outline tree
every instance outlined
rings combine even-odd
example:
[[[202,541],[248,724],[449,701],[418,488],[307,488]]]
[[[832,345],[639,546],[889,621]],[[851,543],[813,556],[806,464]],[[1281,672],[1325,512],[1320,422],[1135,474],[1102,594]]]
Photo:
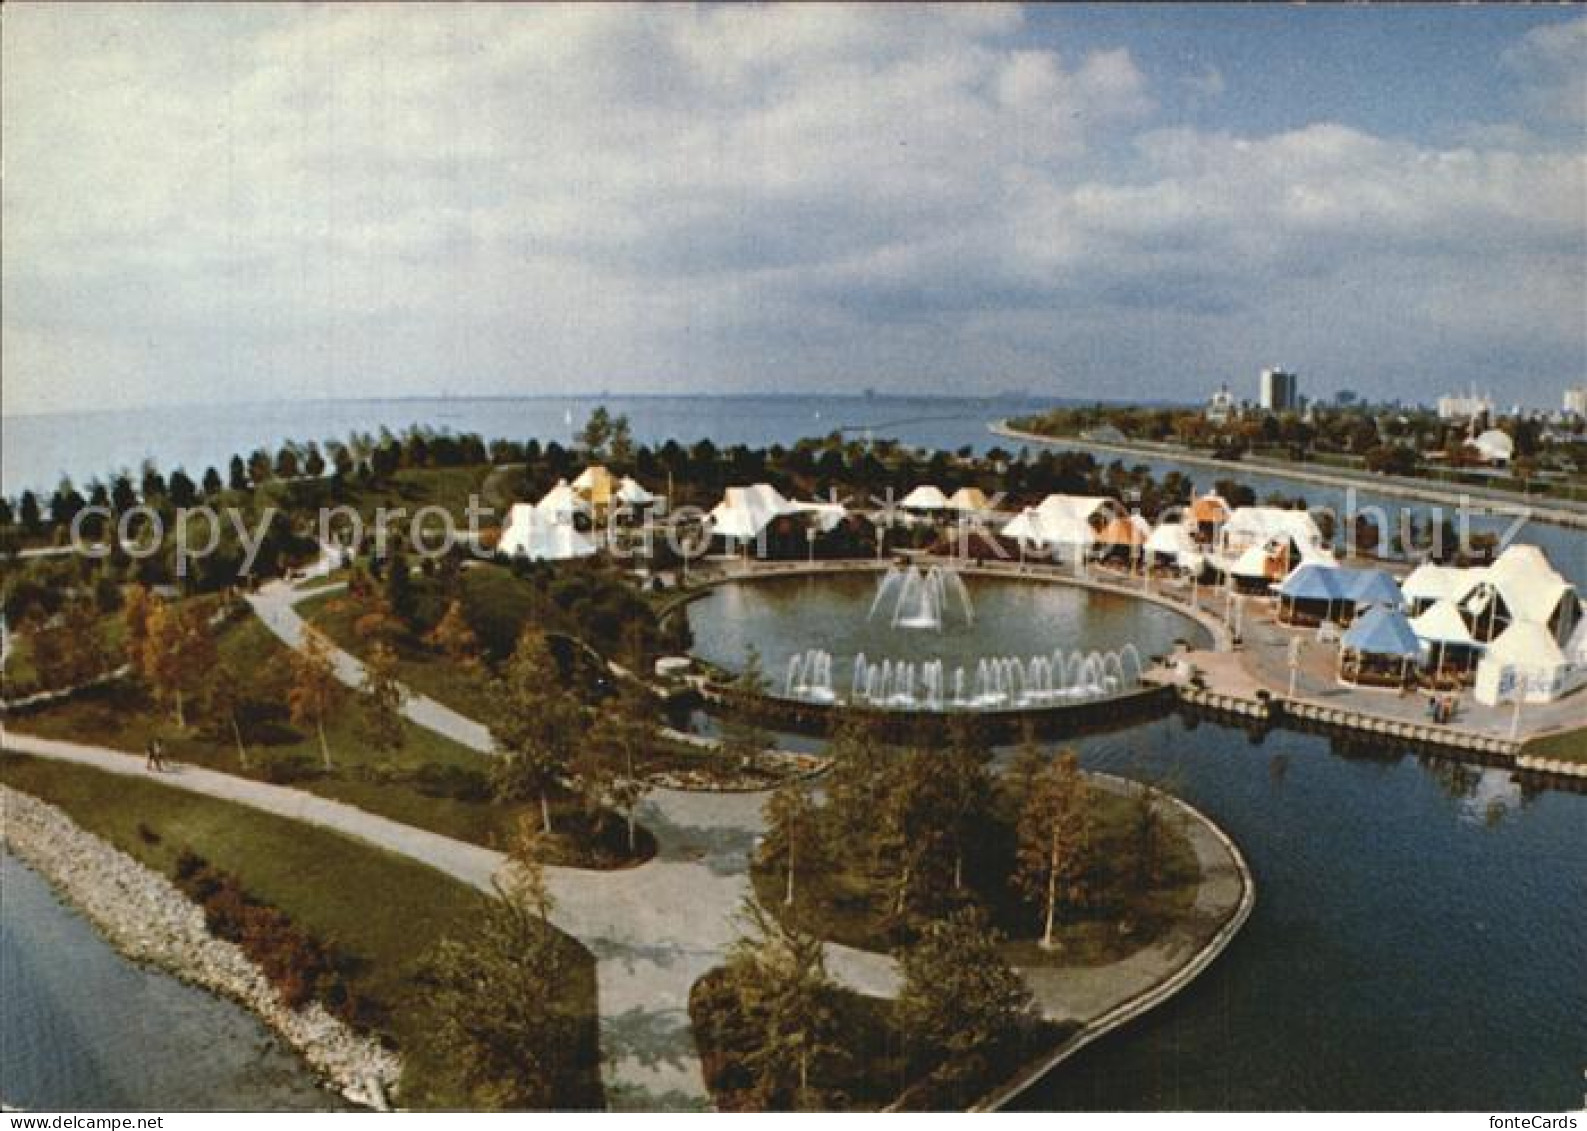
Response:
[[[886,793],[896,756],[882,741],[877,728],[864,713],[843,710],[838,716],[828,749],[833,763],[826,782],[827,803],[823,809],[824,819],[836,848],[832,855],[875,860],[879,847],[876,826],[876,817]]]
[[[637,808],[650,786],[639,770],[653,751],[657,739],[658,725],[657,703],[649,689],[639,682],[627,682],[614,703],[609,703],[602,717],[604,724],[598,740],[605,744],[621,768],[611,787],[610,798],[625,814],[628,848],[631,855],[637,851]]]
[[[202,476],[202,489],[204,496],[212,498],[220,492],[223,486],[223,482],[219,473],[214,466],[209,466]]]
[[[938,909],[949,870],[943,866],[950,858],[949,818],[952,811],[951,782],[944,770],[943,759],[930,748],[910,748],[897,752],[887,778],[888,786],[873,817],[880,854],[890,873],[893,893],[891,911],[900,920],[915,912],[928,914]]]
[[[1056,946],[1054,933],[1058,908],[1062,902],[1078,902],[1085,895],[1085,879],[1089,864],[1090,811],[1089,792],[1079,770],[1077,754],[1066,749],[1039,774],[1023,804],[1018,824],[1018,863],[1016,878],[1030,899],[1041,907],[1044,926],[1041,947],[1051,950]]]
[[[333,664],[331,646],[320,633],[312,629],[305,629],[300,647],[294,651],[290,661],[292,680],[288,693],[288,703],[292,720],[297,725],[311,725],[315,727],[324,767],[329,771],[333,766],[325,730],[326,719],[343,700],[346,690],[338,678]]]
[[[525,628],[500,677],[492,683],[492,738],[499,756],[493,768],[493,784],[497,797],[502,801],[540,800],[543,831],[552,832],[549,794],[568,769],[575,737],[580,732],[581,710],[567,690],[544,633],[531,625]]]
[[[147,655],[148,623],[154,600],[148,588],[141,584],[135,583],[126,587],[122,610],[123,630],[123,643],[127,659],[136,674],[141,678],[146,678],[145,667]]]
[[[395,549],[386,563],[384,597],[391,614],[405,625],[411,624],[413,616],[415,599],[410,568],[405,557]]]
[[[154,597],[149,603],[145,624],[142,671],[157,699],[171,707],[177,728],[186,729],[186,703],[200,692],[204,681],[216,663],[216,647],[209,629],[207,608],[199,603],[180,607]]]
[[[104,674],[111,664],[110,653],[101,630],[96,610],[91,601],[81,599],[67,602],[54,617],[46,619],[40,615],[32,615],[21,627],[21,634],[28,643],[31,661],[41,688],[48,690],[78,687]]]
[[[589,1044],[587,1028],[575,1009],[569,989],[580,977],[571,959],[572,952],[546,924],[539,908],[525,895],[502,886],[478,917],[470,918],[467,935],[445,938],[426,959],[421,973],[430,1019],[425,1038],[433,1045],[433,1063],[449,1068],[469,1095],[472,1106],[489,1109],[549,1109],[577,1105],[588,1101],[569,1099],[566,1082],[575,1078]]]
[[[733,686],[731,694],[738,702],[721,716],[719,749],[724,758],[746,768],[754,764],[771,743],[769,734],[755,722],[752,714],[767,687],[758,650],[752,644],[747,648],[744,668]]]
[[[20,497],[18,507],[18,516],[23,529],[30,533],[36,533],[42,526],[42,513],[37,494],[31,490],[25,490]]]
[[[612,424],[610,414],[603,404],[593,410],[579,436],[580,442],[587,448],[591,458],[597,459],[602,458],[612,434]]]
[[[785,874],[784,904],[790,906],[794,903],[796,879],[799,868],[810,868],[817,865],[822,845],[818,832],[818,813],[807,790],[798,782],[790,782],[773,793],[764,807],[767,833],[759,848],[762,863],[769,864],[781,861]]]
[[[949,746],[941,755],[941,770],[945,777],[946,824],[945,831],[954,852],[953,885],[955,892],[964,889],[964,866],[967,849],[975,844],[990,815],[993,794],[992,781],[988,769],[991,758],[990,749],[969,719],[961,716],[952,723]]]
[[[746,900],[739,916],[746,932],[729,950],[725,971],[751,1042],[742,1063],[749,1076],[756,1107],[773,1110],[814,1109],[822,1105],[814,1081],[824,1065],[840,1054],[840,1021],[833,1006],[834,986],[825,968],[825,949],[820,940],[777,920],[752,900]]]
[[[224,731],[235,743],[241,768],[249,768],[249,759],[241,724],[242,717],[249,705],[248,684],[232,663],[222,659],[213,670],[207,689],[207,713],[218,731]]]
[[[503,879],[503,886],[510,896],[533,910],[543,923],[547,923],[554,904],[545,873],[544,860],[547,850],[545,833],[526,815],[520,815],[515,832],[508,849],[508,861]]]
[[[234,491],[247,491],[251,485],[246,465],[240,455],[234,454],[229,461],[228,470],[228,487]]]
[[[1141,783],[1131,798],[1131,837],[1134,856],[1136,884],[1142,889],[1157,882],[1161,878],[1164,831],[1164,818],[1160,807],[1157,789],[1148,783]]]
[[[442,651],[449,660],[468,670],[476,669],[480,662],[480,641],[467,621],[461,600],[453,600],[449,604],[446,612],[427,637],[427,642]]]
[[[977,909],[965,908],[947,918],[927,924],[917,942],[901,953],[903,982],[894,1013],[899,1033],[921,1065],[930,1068],[937,1079],[952,1086],[985,1078],[997,1049],[1027,1026],[1032,1018],[1032,996],[1017,971],[1001,956],[1001,939]]]
[[[405,742],[402,708],[408,696],[407,690],[397,677],[398,657],[394,647],[382,641],[375,644],[366,657],[360,695],[369,743],[377,750],[388,751],[400,748]]]

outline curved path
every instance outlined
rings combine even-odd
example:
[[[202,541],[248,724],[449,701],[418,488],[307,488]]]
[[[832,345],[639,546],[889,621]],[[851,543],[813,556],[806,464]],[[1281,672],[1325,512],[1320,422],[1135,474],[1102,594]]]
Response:
[[[710,1105],[686,1009],[690,990],[699,977],[720,963],[739,934],[737,911],[753,893],[748,874],[752,850],[763,830],[761,793],[709,793],[656,789],[643,802],[638,817],[656,835],[657,855],[643,865],[616,872],[548,866],[547,877],[555,902],[552,923],[587,947],[595,957],[604,1080],[609,1107],[630,1110],[693,1109]],[[1232,843],[1195,810],[1176,801],[1205,875],[1192,920],[1121,962],[1089,969],[1025,971],[1043,1011],[1050,1017],[1081,1020],[1092,1037],[1162,999],[1209,962],[1249,910],[1250,878]],[[318,825],[419,861],[486,891],[506,860],[501,853],[394,821],[308,792],[191,766],[180,766],[157,780],[168,785]],[[895,997],[900,981],[896,962],[888,956],[828,943],[827,966],[835,981],[871,996]],[[134,776],[146,775],[141,757],[108,749],[0,731],[6,748]],[[248,598],[261,621],[292,648],[300,646],[307,626],[293,605],[325,589],[302,590],[275,581]],[[484,754],[493,751],[488,730],[481,724],[425,696],[411,695],[403,709],[408,719]],[[333,645],[332,660],[339,679],[356,687],[364,678],[363,664]],[[1137,787],[1123,780],[1092,774],[1099,787],[1121,792]],[[329,572],[324,559],[300,581]]]
[[[699,976],[723,962],[727,948],[739,935],[735,914],[752,891],[748,874],[750,854],[760,829],[760,795],[655,791],[644,803],[639,817],[656,836],[658,855],[644,865],[615,872],[548,866],[547,877],[554,900],[553,924],[585,945],[596,959],[598,1004],[607,1102],[613,1109],[693,1109],[709,1106],[687,1013],[688,993]],[[181,765],[154,778],[158,783],[313,824],[422,862],[485,892],[506,861],[501,853],[404,824],[307,792],[193,766]],[[0,739],[7,749],[130,776],[149,777],[142,756],[0,730]],[[828,944],[828,968],[836,980],[861,993],[893,997],[898,987],[896,964],[888,957]]]

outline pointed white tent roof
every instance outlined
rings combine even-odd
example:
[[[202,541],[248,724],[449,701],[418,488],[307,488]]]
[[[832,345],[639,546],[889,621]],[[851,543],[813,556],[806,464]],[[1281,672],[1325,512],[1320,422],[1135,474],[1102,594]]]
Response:
[[[1474,639],[1455,602],[1446,598],[1437,601],[1420,614],[1410,620],[1411,627],[1419,639],[1433,644],[1473,644]]]
[[[595,542],[575,529],[570,520],[550,517],[537,506],[519,502],[511,508],[507,525],[498,544],[498,551],[509,556],[521,556],[536,560],[564,560],[589,556],[597,552]]]
[[[564,479],[559,481],[535,506],[543,518],[563,522],[570,521],[573,515],[587,510],[587,505]]]
[[[1050,494],[1043,499],[1036,509],[1045,517],[1084,522],[1088,522],[1093,515],[1114,503],[1112,498],[1105,496],[1082,496],[1058,494]]]
[[[1044,513],[1038,508],[1028,508],[1003,526],[1000,532],[1003,536],[1019,540],[1031,545],[1054,546],[1087,546],[1095,541],[1096,535],[1088,522],[1070,515],[1054,512]]]
[[[722,500],[709,514],[713,533],[725,537],[742,540],[753,539],[776,518],[797,510],[774,488],[764,482],[747,487],[728,487]]]
[[[918,486],[905,495],[899,504],[902,508],[920,510],[941,510],[949,508],[949,501],[941,489],[934,485],[927,484]]]
[[[656,502],[656,496],[631,477],[624,476],[620,482],[616,493],[617,497],[621,502],[631,505],[647,505]]]
[[[1198,547],[1189,528],[1181,522],[1164,522],[1155,528],[1147,538],[1145,548],[1147,552],[1178,558],[1183,554],[1196,552]]]
[[[1267,577],[1270,554],[1264,545],[1254,545],[1246,549],[1229,564],[1228,571],[1237,576],[1251,578]]]
[[[1512,615],[1519,619],[1546,625],[1565,597],[1574,593],[1573,587],[1555,571],[1543,553],[1536,546],[1518,544],[1507,547],[1486,571],[1487,578],[1499,591]]]
[[[1423,562],[1417,566],[1401,582],[1401,592],[1407,601],[1446,600],[1458,601],[1469,593],[1482,579],[1486,569],[1473,569],[1439,565],[1431,562]]]
[[[1567,662],[1564,652],[1544,625],[1529,621],[1516,621],[1489,644],[1483,662],[1533,669],[1557,667]]]
[[[990,509],[990,504],[985,494],[977,487],[960,487],[947,501],[950,508],[964,512],[980,512]]]
[[[1316,523],[1308,511],[1265,506],[1250,506],[1235,508],[1222,529],[1226,544],[1248,541],[1265,542],[1281,536],[1290,538],[1303,550],[1321,548],[1323,539]]]

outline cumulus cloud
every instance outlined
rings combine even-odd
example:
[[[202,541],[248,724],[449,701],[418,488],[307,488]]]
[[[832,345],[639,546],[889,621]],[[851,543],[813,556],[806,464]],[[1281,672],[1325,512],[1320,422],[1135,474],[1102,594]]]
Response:
[[[1160,363],[1149,393],[1185,393],[1272,356],[1345,368],[1418,351],[1453,369],[1487,363],[1505,326],[1526,326],[1517,364],[1558,368],[1581,356],[1583,154],[1519,140],[1443,150],[1326,123],[1261,138],[1164,126],[1153,79],[1123,47],[1084,52],[1032,45],[1018,8],[616,7],[10,9],[4,46],[5,411],[136,401],[297,394],[636,388],[1000,388],[1023,382],[1051,394],[1089,394],[1109,368]],[[1512,50],[1554,58],[1565,48],[1531,36]]]
[[[1503,53],[1503,62],[1522,80],[1524,96],[1533,110],[1548,119],[1580,127],[1587,126],[1587,15],[1572,20],[1538,26],[1528,32]]]

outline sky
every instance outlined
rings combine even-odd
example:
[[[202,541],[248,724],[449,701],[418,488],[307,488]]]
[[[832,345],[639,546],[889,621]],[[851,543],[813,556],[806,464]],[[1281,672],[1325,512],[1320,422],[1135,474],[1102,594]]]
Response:
[[[1473,384],[1509,401],[1557,408],[1562,388],[1587,381],[1587,16],[1570,7],[710,7],[6,6],[0,14],[0,123],[3,127],[0,400],[4,413],[300,397],[591,392],[1026,392],[1040,397],[1199,398],[1222,383],[1249,396],[1264,365],[1294,368],[1311,396],[1346,388],[1414,401]]]

